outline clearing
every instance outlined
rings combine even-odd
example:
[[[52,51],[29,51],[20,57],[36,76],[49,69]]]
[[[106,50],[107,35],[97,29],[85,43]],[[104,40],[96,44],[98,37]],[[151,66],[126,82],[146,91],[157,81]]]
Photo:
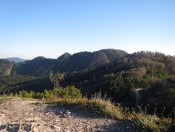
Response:
[[[77,106],[59,106],[51,104],[46,104],[41,101],[29,99],[14,98],[14,99],[3,101],[0,102],[0,132],[2,131],[7,132],[95,132],[93,131],[102,132],[134,132],[139,131],[137,126],[132,123],[132,122],[125,120],[117,120],[109,119],[99,116],[93,114]]]

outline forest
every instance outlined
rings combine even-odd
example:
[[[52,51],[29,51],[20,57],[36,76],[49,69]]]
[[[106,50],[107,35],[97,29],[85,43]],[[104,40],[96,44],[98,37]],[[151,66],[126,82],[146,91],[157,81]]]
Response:
[[[56,66],[52,60],[44,58],[37,58],[29,62],[27,61],[16,64],[12,63],[7,63],[6,67],[3,60],[0,67],[7,68],[11,68],[12,74],[8,75],[1,72],[0,81],[0,93],[3,94],[19,93],[21,91],[25,91],[44,92],[45,89],[50,90],[54,89],[56,87],[50,77],[50,72],[52,71],[54,76],[61,74],[65,77],[59,80],[59,87],[74,86],[79,89],[82,95],[91,98],[95,94],[99,93],[105,98],[109,98],[115,103],[120,103],[124,107],[132,109],[133,107],[137,109],[139,106],[143,108],[147,108],[148,113],[152,114],[156,112],[159,116],[163,113],[164,116],[174,116],[175,110],[175,57],[165,55],[161,53],[144,51],[138,52],[131,54],[123,54],[119,56],[115,54],[116,55],[110,56],[113,52],[110,50],[106,53],[111,54],[107,57],[110,58],[111,57],[111,61],[106,62],[102,64],[100,60],[103,60],[104,55],[95,56],[95,58],[91,59],[94,64],[99,64],[96,66],[88,67],[89,60],[85,59],[83,61],[79,61],[79,64],[83,63],[78,70],[76,66],[78,60],[82,60],[82,54],[85,54],[86,58],[88,53],[79,53],[79,55],[76,54],[76,59],[67,59],[71,56],[67,53],[59,58],[61,61],[65,63],[65,66],[61,63],[64,68],[55,70],[51,66],[52,63],[55,68]],[[36,68],[39,69],[39,73],[45,73],[38,76],[37,77],[36,72],[32,74],[34,72],[27,72],[26,73],[27,69],[35,71]],[[15,68],[19,69],[15,73]],[[71,65],[74,70],[71,70]],[[35,65],[36,63],[41,65]],[[22,72],[17,72],[20,70]],[[45,65],[41,64],[45,63]]]

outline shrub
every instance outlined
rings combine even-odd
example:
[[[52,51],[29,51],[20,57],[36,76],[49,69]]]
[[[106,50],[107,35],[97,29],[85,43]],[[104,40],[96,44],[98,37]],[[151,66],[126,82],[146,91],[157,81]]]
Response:
[[[34,98],[40,99],[44,97],[43,93],[37,92],[36,94],[35,92]]]
[[[44,97],[47,98],[51,97],[52,96],[51,92],[49,92],[46,88],[44,91]]]
[[[58,94],[62,97],[65,98],[81,98],[82,96],[80,90],[79,90],[73,86],[68,86],[65,88],[60,90],[62,91]]]
[[[36,93],[32,91],[28,92],[23,90],[24,91],[20,91],[18,95],[21,97],[28,98],[33,98],[35,94]]]

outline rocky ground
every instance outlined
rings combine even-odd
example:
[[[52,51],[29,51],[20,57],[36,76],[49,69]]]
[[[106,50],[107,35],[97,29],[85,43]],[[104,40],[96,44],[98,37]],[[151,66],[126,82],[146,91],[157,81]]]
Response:
[[[139,131],[138,128],[132,122],[124,120],[115,120],[104,118],[99,116],[95,116],[91,113],[84,110],[77,106],[65,107],[67,106],[59,106],[47,104],[41,102],[37,100],[25,100],[17,98],[12,100],[3,102],[0,105],[0,132],[2,131],[7,132],[95,132],[93,131],[102,132],[134,132]]]

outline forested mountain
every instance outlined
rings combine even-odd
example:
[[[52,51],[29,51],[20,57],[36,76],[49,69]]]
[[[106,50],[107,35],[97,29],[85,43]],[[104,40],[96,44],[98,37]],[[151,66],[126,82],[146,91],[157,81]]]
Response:
[[[84,95],[88,95],[89,97],[94,94],[100,92],[101,94],[110,98],[114,101],[119,102],[127,106],[130,106],[144,104],[146,107],[149,103],[149,108],[150,112],[154,112],[156,106],[160,114],[165,106],[166,108],[165,113],[168,113],[174,109],[175,105],[175,57],[171,56],[167,56],[161,53],[145,52],[138,52],[136,53],[130,54],[122,58],[98,68],[85,72],[67,74],[64,81],[63,80],[62,85],[74,85],[81,90]]]
[[[10,75],[12,68],[14,64],[13,63],[9,61],[4,59],[0,59],[0,76],[5,76]]]
[[[38,57],[32,60],[31,60],[16,64],[12,71],[12,76],[7,77],[3,77],[0,80],[0,86],[1,94],[3,91],[7,92],[11,92],[25,89],[26,90],[41,91],[46,88],[53,88],[53,85],[50,80],[48,75],[51,70],[55,72],[64,72],[64,79],[60,83],[62,86],[73,85],[81,90],[82,94],[86,95],[90,97],[94,94],[100,92],[102,95],[107,97],[118,103],[122,103],[123,106],[131,107],[139,105],[148,106],[148,110],[150,113],[155,111],[155,106],[158,113],[164,112],[166,114],[172,112],[175,105],[175,57],[165,55],[161,53],[147,52],[139,52],[131,54],[127,54],[126,52],[117,50],[101,50],[94,52],[83,52],[77,53],[72,55],[68,53],[63,54],[63,55],[56,59],[49,59],[42,57]],[[14,64],[6,60],[1,60],[1,75],[8,75],[13,65]],[[18,75],[25,75],[23,79],[15,81],[16,78],[23,78],[23,76]]]
[[[5,94],[9,95],[8,94],[17,92],[21,90],[33,91],[37,92],[40,91],[40,92],[45,90],[43,89],[49,89],[53,88],[53,84],[51,82],[49,78],[49,76],[37,78],[37,77],[22,75],[15,75],[11,76],[1,76],[0,79],[0,94]]]
[[[116,59],[121,58],[127,55],[126,51],[110,49],[105,49],[103,50],[102,50],[94,52],[82,52],[76,53],[72,55],[68,53],[63,54],[63,55],[56,59],[49,59],[42,57],[38,57],[32,60],[26,61],[22,63],[16,64],[16,65],[13,69],[13,74],[25,75],[29,75],[40,76],[48,75],[50,70],[54,71],[55,72],[69,72],[87,70],[92,69],[108,63],[113,61]]]
[[[62,72],[69,72],[76,71],[89,70],[95,68],[113,61],[118,58],[121,58],[127,55],[128,54],[124,51],[120,50],[109,49],[106,49],[102,50],[94,52],[82,52],[76,53],[72,55],[71,55],[67,53],[57,59],[58,63],[59,70]],[[64,58],[66,59],[61,59]]]
[[[49,71],[54,69],[58,66],[56,60],[54,59],[49,59],[42,57],[37,57],[32,60],[30,60],[20,63],[17,64],[13,67],[12,74],[23,75],[38,76],[38,77],[46,75],[48,75]]]
[[[16,57],[9,57],[11,58],[6,58],[4,59],[12,62],[19,63],[25,61],[25,59],[23,59]]]

